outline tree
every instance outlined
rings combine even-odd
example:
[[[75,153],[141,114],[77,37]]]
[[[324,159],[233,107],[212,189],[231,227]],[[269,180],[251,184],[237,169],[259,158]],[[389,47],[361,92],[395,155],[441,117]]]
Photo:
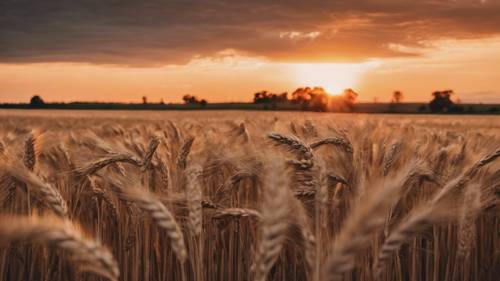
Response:
[[[147,104],[148,102],[147,97],[145,96],[142,97],[142,102],[143,104]]]
[[[350,88],[349,89],[345,89],[343,92],[343,95],[346,100],[346,102],[352,106],[355,102],[358,96],[358,93],[357,93],[353,90]]]
[[[182,99],[186,105],[200,105],[204,106],[208,103],[205,99],[199,100],[198,99],[196,96],[188,95],[184,95]]]
[[[403,93],[400,91],[394,91],[393,93],[391,102],[394,103],[400,103],[403,99]]]
[[[30,101],[30,107],[33,108],[38,108],[43,106],[44,105],[44,101],[43,100],[40,96],[36,95],[32,97]]]
[[[429,106],[431,112],[447,112],[451,110],[454,104],[452,100],[451,99],[451,95],[453,94],[453,90],[446,90],[442,91],[436,91],[431,94],[434,98],[430,101]]]
[[[280,103],[284,103],[288,101],[288,93],[284,92],[280,94],[276,94],[263,90],[265,91],[261,91],[254,94],[254,103],[270,103],[275,104]]]

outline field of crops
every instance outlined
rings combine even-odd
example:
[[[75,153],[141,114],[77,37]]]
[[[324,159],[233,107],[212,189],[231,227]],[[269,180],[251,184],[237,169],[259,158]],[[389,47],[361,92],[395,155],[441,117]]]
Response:
[[[0,111],[0,280],[202,280],[287,280],[331,281],[336,280],[497,280],[500,266],[500,117],[371,115],[219,111],[189,112],[9,111]]]

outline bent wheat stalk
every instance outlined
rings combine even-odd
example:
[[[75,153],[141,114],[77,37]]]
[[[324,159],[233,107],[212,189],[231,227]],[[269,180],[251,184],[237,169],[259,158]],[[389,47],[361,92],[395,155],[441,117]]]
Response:
[[[33,190],[40,200],[43,203],[57,214],[58,216],[65,217],[68,215],[68,210],[66,202],[61,195],[58,190],[49,184],[45,182],[27,168],[19,161],[12,159],[8,163],[0,164],[0,168],[6,171],[10,176],[14,178],[18,181],[23,183],[30,187],[33,187]]]
[[[380,185],[367,195],[362,204],[358,204],[352,212],[351,216],[347,218],[347,220],[335,240],[329,257],[325,263],[322,273],[322,280],[334,281],[342,279],[342,275],[353,268],[356,255],[364,249],[371,234],[378,229],[384,224],[386,215],[392,203],[399,194],[403,181],[404,183],[406,173],[402,173],[394,181],[384,185]]]
[[[447,184],[440,190],[438,192],[433,198],[433,203],[437,203],[443,200],[446,200],[446,197],[450,194],[461,191],[468,182],[477,174],[480,169],[489,164],[495,161],[500,155],[500,148],[495,151],[485,156],[478,161],[465,172],[458,178],[452,181]]]
[[[82,177],[89,176],[94,174],[105,167],[114,163],[120,163],[118,162],[128,163],[141,168],[141,161],[135,157],[129,154],[119,153],[117,154],[112,154],[102,158],[90,163],[84,167],[76,169],[76,174]]]
[[[113,186],[114,186],[113,190],[118,193],[119,197],[127,201],[135,203],[138,207],[150,215],[158,226],[166,230],[167,231],[167,235],[170,239],[172,248],[174,251],[179,261],[184,262],[187,257],[187,252],[182,231],[174,216],[158,198],[144,189],[140,189],[136,187],[123,188],[124,184],[118,180],[114,180]]]
[[[351,143],[346,139],[338,137],[331,137],[329,138],[325,138],[317,141],[310,144],[308,145],[313,149],[315,149],[320,147],[324,145],[333,145],[340,148],[344,151],[350,154],[354,153],[353,152],[353,148]]]
[[[74,262],[84,271],[92,272],[107,278],[113,281],[118,280],[120,272],[116,261],[110,251],[100,244],[98,241],[87,238],[68,221],[64,221],[53,218],[31,216],[33,217],[2,217],[0,220],[0,241],[5,242],[36,242],[61,249],[68,253]]]

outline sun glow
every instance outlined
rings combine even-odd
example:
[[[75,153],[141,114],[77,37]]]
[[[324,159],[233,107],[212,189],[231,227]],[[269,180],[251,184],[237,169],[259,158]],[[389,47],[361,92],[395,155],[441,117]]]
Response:
[[[356,87],[356,85],[361,75],[371,68],[375,67],[380,64],[374,60],[369,62],[359,63],[306,63],[290,64],[290,68],[291,68],[295,78],[294,79],[299,86],[316,86],[323,87],[329,94],[334,95],[340,94],[344,89]]]

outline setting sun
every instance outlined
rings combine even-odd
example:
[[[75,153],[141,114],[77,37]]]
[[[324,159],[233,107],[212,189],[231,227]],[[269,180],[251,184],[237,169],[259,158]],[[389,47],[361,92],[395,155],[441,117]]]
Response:
[[[359,79],[367,70],[378,65],[377,61],[369,61],[371,62],[359,63],[305,63],[289,64],[295,77],[295,82],[300,85],[311,86],[319,86],[324,88],[329,94],[334,95],[340,94],[344,89],[356,87]]]

